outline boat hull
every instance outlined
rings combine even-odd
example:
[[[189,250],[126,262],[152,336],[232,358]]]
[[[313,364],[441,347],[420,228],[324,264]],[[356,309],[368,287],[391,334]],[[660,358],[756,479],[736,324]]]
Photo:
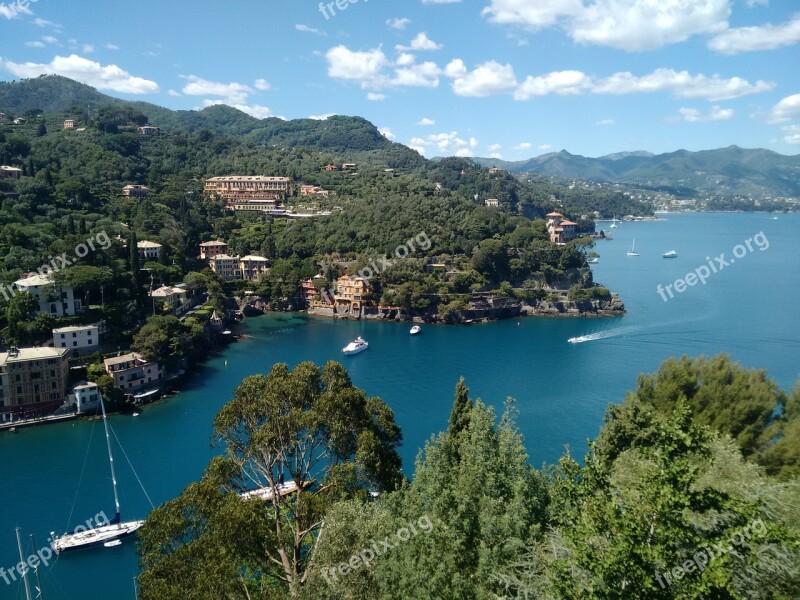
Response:
[[[117,540],[123,539],[132,535],[140,528],[144,525],[144,521],[134,521],[130,522],[108,525],[76,533],[64,535],[53,540],[51,547],[54,553],[58,554],[69,551],[101,545]]]
[[[344,355],[354,355],[362,352],[368,349],[368,345],[363,345],[365,346],[361,346],[353,348],[346,347],[341,350]]]

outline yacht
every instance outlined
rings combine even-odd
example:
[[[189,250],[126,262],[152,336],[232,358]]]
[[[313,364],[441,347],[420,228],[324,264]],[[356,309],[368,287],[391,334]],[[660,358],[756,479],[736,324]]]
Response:
[[[410,330],[410,335],[416,335],[420,333],[421,333],[421,327],[418,325],[414,325]]]
[[[342,352],[346,355],[353,355],[362,352],[368,348],[368,344],[363,338],[359,337],[358,338],[343,348],[342,347]]]
[[[608,227],[612,228],[616,228],[618,227],[616,217],[614,214],[611,225]]]
[[[640,254],[635,251],[635,238],[634,238],[632,243],[632,247],[631,248],[627,253],[628,256],[640,256]]]
[[[677,252],[674,250],[672,250],[667,252],[662,255],[663,258],[677,258]]]

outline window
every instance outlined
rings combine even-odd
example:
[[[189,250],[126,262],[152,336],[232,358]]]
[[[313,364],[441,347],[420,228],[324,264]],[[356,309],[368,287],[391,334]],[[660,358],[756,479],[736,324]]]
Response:
[[[64,348],[66,347],[66,342],[62,342],[61,347]]]
[[[73,347],[77,347],[78,346],[78,342],[76,341],[73,342]]]
[[[63,333],[61,333],[60,336],[61,339],[65,339],[65,334]]]
[[[72,335],[73,338],[76,338],[77,336],[77,332],[73,332]]]

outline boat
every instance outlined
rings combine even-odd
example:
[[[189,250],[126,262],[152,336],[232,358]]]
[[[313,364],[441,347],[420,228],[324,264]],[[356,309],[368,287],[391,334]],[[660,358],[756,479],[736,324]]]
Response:
[[[627,253],[628,256],[640,256],[640,254],[635,251],[635,239],[634,237],[632,244],[631,251],[630,249]]]
[[[618,228],[616,217],[614,214],[611,225],[608,227],[613,228]]]
[[[364,339],[359,336],[358,338],[343,348],[342,347],[342,352],[346,355],[353,355],[362,352],[368,348],[368,343]]]
[[[595,264],[599,263],[599,257],[594,257],[587,260],[588,265],[589,264]]]
[[[110,469],[115,502],[116,513],[114,518],[108,524],[87,529],[83,527],[77,527],[74,533],[67,533],[61,536],[56,536],[54,532],[51,533],[52,539],[51,548],[56,555],[62,552],[100,545],[106,546],[111,542],[118,541],[133,534],[144,525],[144,520],[121,522],[121,512],[109,432],[107,417],[102,396],[100,402],[105,431]]]
[[[677,258],[677,252],[674,250],[672,250],[667,252],[662,255],[663,258]]]
[[[239,496],[244,499],[258,498],[265,501],[269,500],[273,498],[273,490],[269,485],[256,489],[240,493]],[[278,496],[282,497],[298,490],[300,488],[295,481],[290,480],[280,484],[277,487]]]
[[[576,336],[578,337],[574,337],[567,339],[568,343],[576,344],[577,343],[581,343],[589,340],[587,336]]]
[[[103,544],[106,548],[116,547],[121,545],[122,543],[120,539],[117,539],[110,541]]]
[[[414,325],[410,330],[410,335],[416,335],[420,333],[421,333],[421,327],[417,325]]]

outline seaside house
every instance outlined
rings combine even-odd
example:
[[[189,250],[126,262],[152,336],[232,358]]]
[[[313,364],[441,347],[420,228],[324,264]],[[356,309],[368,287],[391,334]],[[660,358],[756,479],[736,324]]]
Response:
[[[306,197],[309,196],[316,196],[327,197],[331,194],[329,190],[324,190],[322,187],[314,185],[304,185],[306,184],[300,186],[300,196]]]
[[[228,248],[228,244],[222,241],[209,241],[200,244],[200,260],[209,260],[219,255],[227,253]]]
[[[64,130],[68,129],[74,129],[76,124],[75,120],[71,119],[65,119],[63,125]]]
[[[131,184],[123,187],[122,190],[122,195],[126,197],[144,197],[148,195],[151,190],[147,187],[143,185],[135,185]]]
[[[356,316],[360,316],[364,301],[364,298],[368,291],[369,286],[367,280],[361,277],[351,277],[346,275],[336,280],[336,285],[335,304],[337,312],[341,314],[348,314]]]
[[[131,393],[138,391],[149,384],[160,384],[164,376],[164,370],[158,363],[147,361],[138,353],[132,352],[124,355],[104,360],[105,371],[111,376],[115,387],[123,391]]]
[[[155,242],[145,240],[137,242],[137,246],[139,257],[143,260],[151,260],[156,261],[160,260],[162,250],[163,246]]]
[[[149,294],[151,298],[158,302],[162,302],[167,311],[176,316],[182,315],[190,306],[187,290],[181,287],[165,285],[153,291]]]
[[[253,255],[248,255],[240,259],[240,270],[242,279],[249,281],[256,281],[260,278],[262,274],[269,271],[269,260],[264,257]]]
[[[13,283],[18,291],[31,293],[39,304],[37,313],[51,314],[56,317],[74,316],[82,311],[82,301],[75,298],[73,287],[59,287],[55,285],[52,274],[31,274]]]
[[[38,416],[52,412],[58,408],[64,401],[69,372],[69,350],[65,348],[20,348],[12,347],[6,352],[0,352],[0,421],[5,422],[18,417],[31,416]]]
[[[96,383],[92,382],[81,381],[72,388],[66,399],[67,404],[71,406],[76,413],[86,413],[98,411],[100,408],[100,402],[102,398],[102,394],[100,389]]]
[[[578,224],[568,220],[560,213],[556,212],[552,212],[546,215],[547,219],[547,228],[550,235],[551,242],[557,244],[563,244],[575,237]]]
[[[99,330],[97,325],[85,325],[81,326],[71,326],[52,329],[53,339],[53,346],[57,348],[66,348],[71,351],[73,355],[77,356],[83,353],[90,354],[97,349],[99,342]]]
[[[242,276],[239,256],[230,256],[226,254],[219,254],[209,259],[209,266],[214,273],[224,280],[241,280]]]

